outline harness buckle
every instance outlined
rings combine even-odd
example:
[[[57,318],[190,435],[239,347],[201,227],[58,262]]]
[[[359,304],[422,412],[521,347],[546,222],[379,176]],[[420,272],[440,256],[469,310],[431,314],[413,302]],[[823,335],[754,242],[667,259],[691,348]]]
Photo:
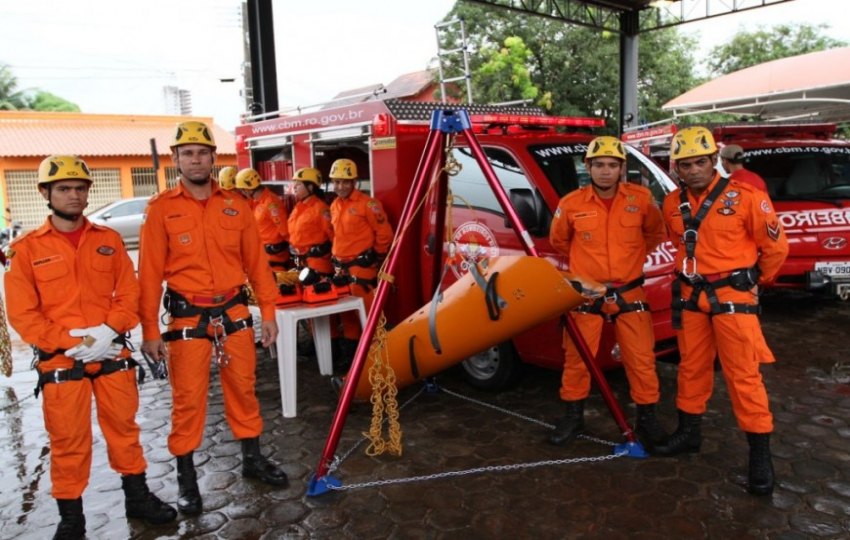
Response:
[[[67,368],[58,368],[54,370],[53,371],[53,383],[58,384],[63,383],[68,381],[64,380],[60,379],[60,372],[68,371],[67,370]]]
[[[682,239],[685,244],[691,242],[696,243],[698,240],[698,231],[695,229],[686,229],[682,235]]]
[[[697,272],[697,262],[695,257],[687,257],[687,256],[683,259],[682,266],[682,274],[689,280],[693,280],[693,278],[700,276]]]
[[[728,309],[727,308],[727,313],[731,314],[735,314],[736,312],[734,303],[730,301],[729,301],[725,303]]]
[[[218,304],[224,302],[225,298],[225,295],[221,294],[223,295],[216,295],[212,297],[212,303],[214,304]]]
[[[609,294],[607,294],[603,297],[606,304],[612,304],[616,303],[618,298],[618,293],[615,291],[613,291]]]
[[[183,340],[187,340],[192,338],[188,335],[188,331],[193,330],[190,327],[183,327],[181,331],[181,339]]]

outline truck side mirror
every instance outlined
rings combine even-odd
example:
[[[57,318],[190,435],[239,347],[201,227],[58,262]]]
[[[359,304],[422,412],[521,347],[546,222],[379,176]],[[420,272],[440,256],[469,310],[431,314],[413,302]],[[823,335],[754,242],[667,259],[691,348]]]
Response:
[[[530,234],[537,236],[542,236],[548,233],[548,228],[551,215],[542,198],[539,193],[534,190],[527,188],[514,188],[509,190],[509,197],[512,205],[521,221]],[[509,220],[505,218],[505,225],[508,229],[512,226]]]

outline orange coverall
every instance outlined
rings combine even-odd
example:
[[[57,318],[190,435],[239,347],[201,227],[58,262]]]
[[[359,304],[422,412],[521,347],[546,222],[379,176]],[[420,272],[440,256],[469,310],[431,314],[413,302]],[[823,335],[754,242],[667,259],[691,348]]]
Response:
[[[290,244],[294,251],[302,255],[307,253],[311,247],[320,245],[333,240],[334,234],[329,207],[326,202],[317,196],[312,195],[298,202],[297,201],[288,218],[288,226],[290,233]],[[330,252],[326,256],[318,257],[307,257],[303,259],[306,265],[323,274],[333,274]]]
[[[727,313],[711,316],[707,298],[704,292],[698,301],[699,311],[683,310],[682,327],[678,332],[678,341],[681,358],[678,375],[677,408],[691,414],[703,414],[713,389],[715,357],[719,354],[722,370],[739,427],[746,432],[769,433],[774,428],[767,395],[759,369],[760,348],[764,346],[758,316],[746,313]],[[696,272],[712,281],[726,277],[731,271],[757,265],[761,271],[760,283],[768,283],[774,278],[788,254],[788,242],[767,194],[747,184],[731,181],[709,210],[699,228],[695,252]],[[682,239],[684,225],[680,208],[680,195],[678,189],[666,197],[663,206],[663,214],[673,242],[677,249],[676,267],[681,269],[686,254]],[[740,291],[727,286],[715,289],[720,303],[758,304],[756,287],[748,291]],[[700,198],[696,199],[688,192],[693,215],[721,177],[717,173]],[[682,283],[682,298],[689,298],[693,288]]]
[[[570,271],[578,276],[595,280],[608,286],[621,286],[640,277],[648,253],[664,240],[665,233],[660,211],[655,204],[650,191],[642,186],[620,182],[609,211],[590,185],[566,195],[560,202],[550,229],[550,242],[556,250],[568,256]],[[655,404],[659,398],[659,386],[655,369],[654,338],[650,311],[633,311],[617,315],[614,323],[615,335],[620,347],[633,401],[638,404]],[[590,375],[575,346],[565,331],[564,342],[566,350],[560,397],[567,402],[585,399],[590,391]],[[572,312],[568,315],[573,317],[591,352],[597,355],[604,319],[596,314]],[[622,297],[626,303],[647,302],[642,286],[623,292]],[[621,309],[614,303],[605,303],[602,313],[615,314]]]
[[[334,258],[344,262],[350,261],[371,248],[380,256],[386,256],[393,239],[393,231],[380,202],[355,189],[348,198],[337,197],[332,203],[330,208],[334,233],[332,252]],[[341,314],[344,338],[359,339],[360,331],[359,319],[354,311]],[[374,280],[377,275],[377,266],[366,268],[352,264],[348,269],[350,276],[365,280]],[[367,311],[370,309],[374,293],[374,288],[368,288],[356,283],[351,283],[352,295],[362,297]]]
[[[69,330],[96,326],[105,323],[121,335],[138,325],[139,287],[131,261],[118,234],[110,229],[93,224],[84,219],[82,236],[76,249],[48,220],[40,228],[17,239],[11,246],[12,256],[4,277],[9,321],[24,341],[48,352],[72,348],[81,342],[80,338],[70,336]],[[139,402],[134,368],[94,378],[45,384],[42,390],[44,422],[50,439],[52,496],[58,499],[75,499],[81,496],[88,483],[92,457],[91,407],[93,393],[97,408],[97,418],[106,442],[110,467],[124,476],[145,472],[146,465],[139,439],[139,428],[135,420]],[[72,368],[75,361],[61,353],[37,364],[38,373]],[[86,373],[92,374],[100,371],[101,361],[84,364]],[[130,356],[126,348],[120,356]]]
[[[279,245],[290,240],[287,219],[287,211],[284,202],[274,193],[270,189],[262,188],[260,198],[250,200],[254,217],[257,223],[262,246],[276,246],[280,251],[274,254],[266,252],[269,262],[273,269],[280,271],[286,269],[286,264],[290,259],[289,249]]]
[[[150,200],[141,232],[139,274],[142,289],[140,311],[144,340],[160,339],[159,308],[162,297],[162,282],[194,303],[210,305],[199,300],[232,293],[244,284],[247,275],[257,298],[263,320],[274,320],[277,291],[249,204],[244,198],[219,188],[213,181],[212,193],[205,206],[184,190],[181,183]],[[167,442],[172,455],[180,456],[196,449],[202,441],[205,419],[212,348],[211,340],[201,338],[169,341],[169,370],[173,401],[172,429]],[[254,389],[256,357],[253,330],[247,328],[227,336],[223,349],[230,357],[229,363],[221,366],[220,374],[225,406],[225,417],[236,439],[254,438],[260,435],[263,425]],[[168,330],[198,327],[199,316],[174,318]],[[233,321],[246,318],[249,314],[247,306],[238,303],[226,312]]]

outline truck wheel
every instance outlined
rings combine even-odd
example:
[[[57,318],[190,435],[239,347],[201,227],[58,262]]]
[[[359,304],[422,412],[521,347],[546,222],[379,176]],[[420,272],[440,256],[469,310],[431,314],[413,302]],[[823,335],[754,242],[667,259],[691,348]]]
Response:
[[[508,341],[488,349],[470,357],[462,362],[465,378],[470,385],[481,390],[494,391],[504,390],[514,385],[519,379],[522,373],[522,362],[512,342]]]

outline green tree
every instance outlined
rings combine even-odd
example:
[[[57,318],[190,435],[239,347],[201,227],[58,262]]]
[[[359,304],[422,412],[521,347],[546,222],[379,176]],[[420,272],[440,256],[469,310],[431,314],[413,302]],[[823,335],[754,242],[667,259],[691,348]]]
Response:
[[[728,43],[715,47],[711,50],[708,67],[714,76],[726,74],[769,61],[807,53],[845,46],[847,42],[836,40],[824,35],[823,31],[830,27],[825,24],[814,25],[806,23],[799,24],[783,24],[768,28],[760,27],[754,32],[738,31]]]
[[[541,91],[532,80],[528,64],[532,54],[521,38],[516,36],[512,36],[504,39],[504,47],[488,47],[481,51],[481,56],[486,59],[473,76],[473,84],[480,89],[483,100],[489,102],[504,102],[522,100],[530,100],[536,103]],[[544,106],[546,104],[544,95]]]
[[[40,111],[77,112],[81,112],[79,106],[65,99],[48,92],[39,90],[35,94],[29,101],[29,108],[33,110]]]
[[[553,114],[603,116],[613,127],[619,114],[619,35],[573,25],[547,18],[523,15],[500,9],[487,8],[464,2],[458,2],[447,17],[463,17],[467,29],[474,86],[473,93],[475,101],[488,102],[495,96],[522,96],[520,89],[512,78],[517,74],[513,69],[494,69],[492,50],[500,50],[508,38],[519,38],[525,49],[525,59],[511,55],[510,50],[506,55],[513,61],[524,61],[529,80],[527,88],[536,87],[539,92],[532,100],[550,102]],[[695,40],[681,36],[675,29],[664,29],[642,34],[639,39],[639,61],[640,69],[638,87],[642,121],[652,121],[670,116],[660,111],[660,105],[689,89],[697,82],[692,73],[693,60],[690,51],[695,50]],[[449,38],[448,47],[457,47],[459,38],[456,34]],[[513,51],[517,53],[521,50],[516,44]]]
[[[18,110],[27,108],[26,96],[24,92],[18,89],[18,81],[7,65],[0,65],[0,110]]]
[[[37,89],[28,91],[18,89],[18,79],[6,65],[0,65],[0,110],[23,110],[79,112],[80,108],[75,104],[51,93]]]

